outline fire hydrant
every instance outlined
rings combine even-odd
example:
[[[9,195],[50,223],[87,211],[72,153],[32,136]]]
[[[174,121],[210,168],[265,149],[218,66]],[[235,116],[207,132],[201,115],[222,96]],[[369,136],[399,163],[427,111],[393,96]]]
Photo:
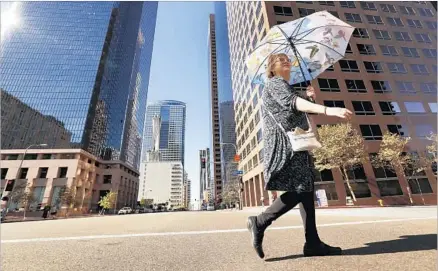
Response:
[[[379,199],[378,202],[381,207],[383,207],[383,200]]]

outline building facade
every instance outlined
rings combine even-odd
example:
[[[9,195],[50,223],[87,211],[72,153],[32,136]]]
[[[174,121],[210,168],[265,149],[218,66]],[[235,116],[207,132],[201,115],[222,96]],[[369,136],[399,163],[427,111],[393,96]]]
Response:
[[[184,176],[183,191],[183,207],[188,208],[190,207],[191,199],[191,181],[188,177],[188,176],[187,172],[184,172]]]
[[[1,149],[15,149],[24,148],[24,149],[33,144],[47,144],[47,148],[70,148],[71,133],[65,128],[64,124],[52,116],[44,115],[24,103],[7,92],[0,89],[1,99]],[[46,132],[50,130],[50,134]]]
[[[183,194],[184,172],[182,162],[162,162],[149,162],[144,164],[145,169],[144,172],[144,180],[142,180],[145,184],[145,191],[143,194],[139,194],[138,200],[145,199],[147,200],[152,199],[154,204],[165,203],[169,203],[169,207],[183,206]]]
[[[378,152],[382,134],[386,131],[412,137],[409,150],[422,150],[427,143],[425,136],[432,132],[436,133],[437,53],[437,19],[436,12],[429,1],[403,2],[297,1],[295,2],[227,2],[227,13],[230,45],[232,80],[237,138],[237,145],[242,159],[238,168],[244,171],[244,196],[245,206],[260,206],[262,196],[266,205],[268,197],[272,200],[272,195],[264,190],[263,165],[263,132],[261,124],[261,106],[259,102],[264,87],[252,85],[245,64],[245,59],[272,26],[306,16],[317,11],[326,10],[356,28],[347,49],[346,57],[311,82],[317,93],[316,102],[328,106],[343,106],[355,112],[351,124],[363,134],[369,154]],[[436,177],[430,168],[424,174],[404,180],[401,172],[394,174],[373,168],[369,162],[350,173],[352,179],[352,186],[358,200],[358,204],[377,204],[377,199],[382,199],[384,204],[409,204],[408,189],[412,192],[414,203],[422,203],[422,196],[428,203],[436,203]],[[326,170],[319,173],[315,189],[325,189],[329,205],[345,205],[348,194],[343,178],[338,170]],[[311,115],[312,121],[316,126],[320,125],[338,123],[339,120],[325,116]],[[305,90],[305,85],[293,86],[298,90]]]
[[[160,161],[180,161],[184,166],[185,144],[186,104],[179,101],[166,100],[148,104],[146,111],[145,124],[142,152],[142,161],[147,161],[147,153],[154,149],[154,139],[158,138],[158,145],[160,153]],[[154,138],[154,130],[153,119],[158,117],[160,118],[159,131],[159,135],[156,131]]]
[[[102,160],[89,153],[79,149],[30,149],[24,157],[24,150],[1,150],[1,191],[4,191],[7,181],[15,180],[14,189],[10,195],[17,189],[23,186],[28,188],[32,192],[34,200],[29,206],[29,210],[37,210],[47,205],[56,206],[62,212],[66,211],[67,206],[61,204],[59,200],[64,187],[72,191],[74,199],[71,208],[71,213],[82,214],[99,210],[98,201],[110,191],[117,193],[117,199],[114,208],[119,209],[125,206],[135,207],[138,193],[138,171],[126,163],[119,161],[110,161]],[[9,209],[22,208],[19,204],[10,203]],[[22,158],[24,162],[20,168]]]
[[[232,86],[231,77],[230,54],[228,34],[228,27],[226,9],[226,3],[223,1],[215,2],[215,25],[216,47],[218,93],[219,113],[220,142],[225,143],[221,147],[221,171],[223,183],[224,185],[228,180],[231,173],[226,170],[230,169],[233,170],[237,169],[234,161],[234,157],[236,153],[236,141],[235,124],[234,107]]]
[[[199,177],[200,183],[200,202],[209,202],[211,198],[212,197],[205,197],[206,193],[210,195],[211,195],[211,191],[214,190],[213,186],[211,182],[212,178],[211,179],[210,154],[210,150],[211,149],[207,148],[199,151],[200,173],[200,179]]]
[[[139,166],[150,65],[156,20],[157,2],[10,2],[1,4],[3,12],[16,16],[22,27],[18,26],[2,29],[1,59],[2,67],[2,78],[0,87],[31,107],[45,115],[53,116],[64,124],[66,129],[72,133],[71,141],[73,146],[83,148],[101,159],[125,161],[135,167]]]

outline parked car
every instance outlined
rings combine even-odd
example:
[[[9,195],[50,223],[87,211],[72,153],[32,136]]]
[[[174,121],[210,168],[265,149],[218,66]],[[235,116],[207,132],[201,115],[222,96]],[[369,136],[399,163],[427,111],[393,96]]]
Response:
[[[119,215],[124,214],[130,214],[132,213],[132,209],[129,207],[122,207],[124,208],[120,209],[118,213]]]
[[[207,209],[207,211],[214,211],[215,209],[215,208],[214,204],[208,204]]]

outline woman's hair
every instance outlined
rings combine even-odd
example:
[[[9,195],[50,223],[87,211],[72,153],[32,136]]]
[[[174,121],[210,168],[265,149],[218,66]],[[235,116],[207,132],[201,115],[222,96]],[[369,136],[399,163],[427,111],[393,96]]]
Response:
[[[273,67],[278,57],[283,56],[287,57],[287,55],[282,53],[278,54],[271,54],[268,59],[267,63],[267,67],[266,72],[267,78],[271,78],[275,76],[275,75],[273,71]]]

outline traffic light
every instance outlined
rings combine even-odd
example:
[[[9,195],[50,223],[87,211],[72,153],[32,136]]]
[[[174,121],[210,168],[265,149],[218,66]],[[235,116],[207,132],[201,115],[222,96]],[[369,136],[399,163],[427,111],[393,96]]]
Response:
[[[5,191],[11,192],[12,191],[14,186],[15,180],[8,180],[6,186]]]
[[[205,168],[206,165],[205,158],[201,158],[201,168]]]

